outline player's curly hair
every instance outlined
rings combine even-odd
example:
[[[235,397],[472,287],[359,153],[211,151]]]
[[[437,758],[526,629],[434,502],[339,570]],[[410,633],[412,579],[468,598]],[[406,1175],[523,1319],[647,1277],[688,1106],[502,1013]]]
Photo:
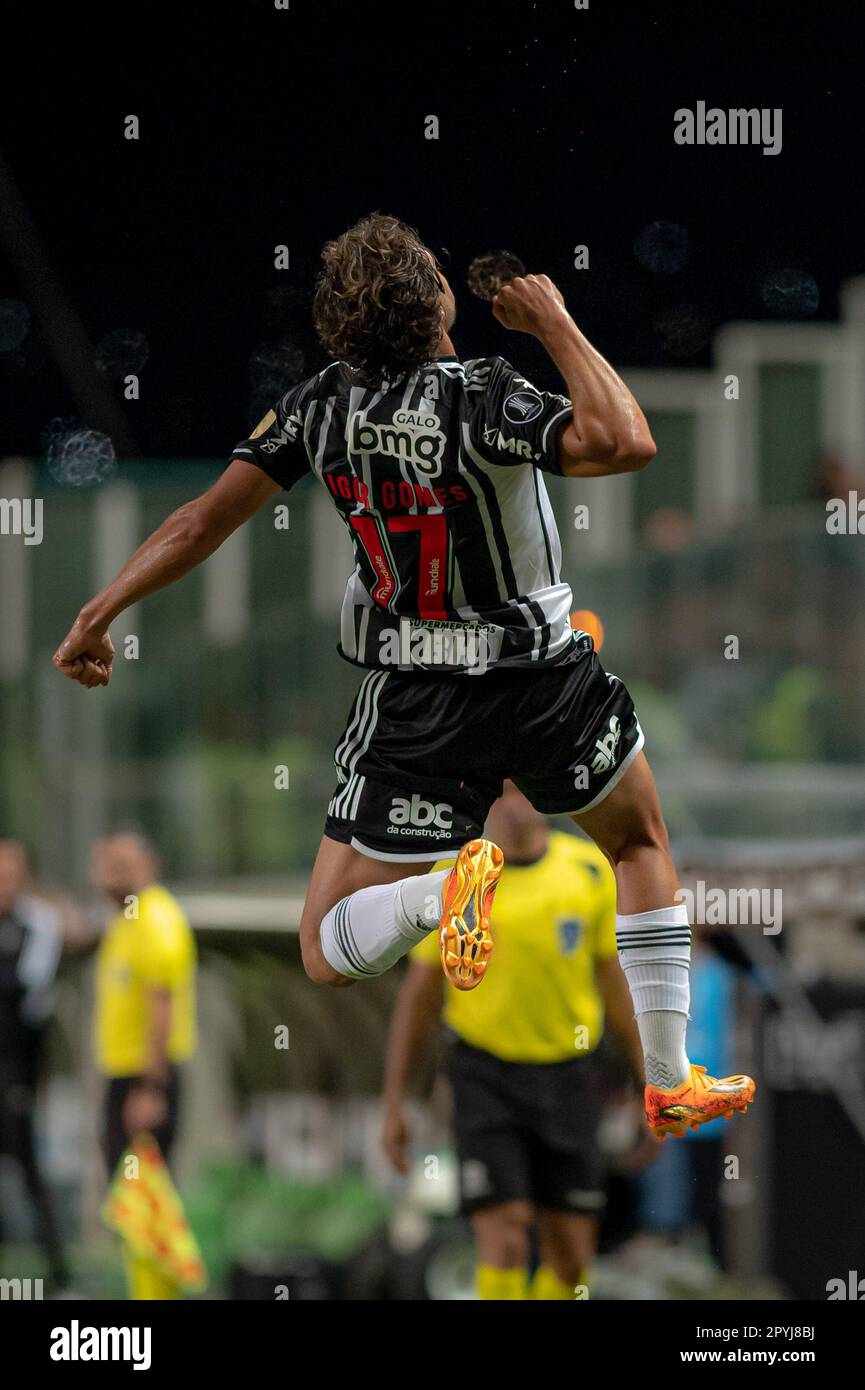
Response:
[[[436,264],[415,230],[395,218],[376,212],[367,216],[322,249],[322,266],[313,303],[313,320],[323,347],[336,359],[346,363],[362,384],[376,386],[384,379],[392,381],[432,359],[444,329],[442,289]]]

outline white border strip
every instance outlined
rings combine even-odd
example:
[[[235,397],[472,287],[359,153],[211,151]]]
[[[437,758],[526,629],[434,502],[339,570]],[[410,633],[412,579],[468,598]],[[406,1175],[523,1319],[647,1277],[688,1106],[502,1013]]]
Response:
[[[439,859],[457,856],[462,845],[442,847],[439,851],[430,851],[420,854],[376,851],[362,844],[356,837],[352,837],[350,843],[353,848],[367,857],[386,862],[427,862],[434,863]]]

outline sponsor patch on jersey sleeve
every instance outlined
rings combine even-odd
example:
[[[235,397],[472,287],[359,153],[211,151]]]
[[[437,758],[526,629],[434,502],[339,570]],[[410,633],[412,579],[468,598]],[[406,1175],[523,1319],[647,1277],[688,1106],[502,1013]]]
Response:
[[[249,439],[256,439],[268,431],[276,422],[276,412],[271,408],[252,432]]]
[[[558,427],[565,423],[572,409],[571,403],[565,396],[540,390],[502,359],[498,359],[497,368],[491,376],[475,420],[473,434],[478,446],[492,462],[503,464],[529,463],[543,470],[558,473]]]
[[[297,407],[297,389],[284,397],[277,406],[266,413],[249,436],[234,448],[232,456],[252,461],[284,489],[289,489],[308,471],[309,463],[302,437],[302,417]]]
[[[512,393],[505,401],[503,409],[504,418],[510,423],[517,426],[530,423],[541,415],[543,411],[543,400],[538,392],[523,389]]]

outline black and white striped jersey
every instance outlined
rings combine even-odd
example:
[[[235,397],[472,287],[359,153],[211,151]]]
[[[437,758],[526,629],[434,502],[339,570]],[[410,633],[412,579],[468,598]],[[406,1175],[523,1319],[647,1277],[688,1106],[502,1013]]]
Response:
[[[442,356],[397,382],[374,389],[357,385],[345,365],[336,362],[315,377],[289,390],[233,455],[253,462],[286,489],[310,469],[327,490],[350,532],[357,566],[348,581],[342,610],[340,651],[349,660],[370,667],[481,673],[495,665],[524,666],[555,661],[571,646],[571,592],[560,576],[561,547],[542,472],[559,473],[557,435],[572,413],[566,397],[539,391],[501,357],[466,361]]]

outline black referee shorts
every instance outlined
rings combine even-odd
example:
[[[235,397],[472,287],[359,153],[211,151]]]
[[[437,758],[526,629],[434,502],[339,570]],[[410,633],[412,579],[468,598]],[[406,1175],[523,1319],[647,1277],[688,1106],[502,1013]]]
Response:
[[[338,784],[328,810],[324,834],[378,859],[427,861],[454,850],[479,834],[506,777],[512,779],[541,813],[552,814],[587,811],[607,796],[642,746],[643,737],[629,693],[620,679],[603,670],[590,638],[583,633],[562,660],[551,666],[522,669],[495,668],[480,676],[371,671],[364,678],[334,756]]]
[[[468,1214],[509,1201],[526,1200],[544,1209],[598,1215],[604,1207],[604,1167],[597,1139],[602,1103],[597,1066],[592,1055],[550,1064],[509,1063],[458,1040],[453,1043],[448,1060],[448,1073],[453,1095],[455,1136],[460,1168],[460,1191],[463,1211]]]

